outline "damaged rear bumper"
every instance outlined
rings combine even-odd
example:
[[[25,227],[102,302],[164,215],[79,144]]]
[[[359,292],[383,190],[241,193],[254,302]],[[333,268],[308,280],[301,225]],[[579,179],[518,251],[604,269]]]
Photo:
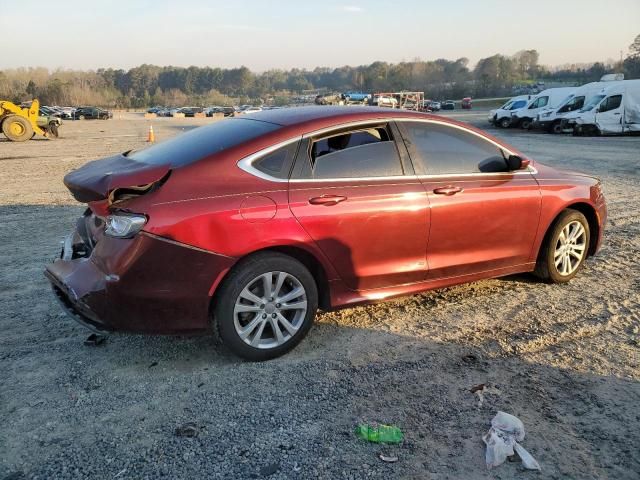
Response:
[[[130,239],[119,239],[89,231],[93,216],[85,216],[63,248],[61,257],[46,267],[45,276],[51,283],[54,294],[65,310],[73,319],[96,332],[121,331],[140,333],[168,334],[206,331],[210,328],[209,309],[212,291],[222,277],[234,263],[235,259],[196,248],[143,232]],[[90,227],[83,231],[82,222]]]

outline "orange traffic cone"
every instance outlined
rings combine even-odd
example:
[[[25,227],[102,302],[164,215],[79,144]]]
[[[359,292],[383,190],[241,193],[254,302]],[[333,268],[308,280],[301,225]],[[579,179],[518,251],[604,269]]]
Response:
[[[154,143],[155,141],[155,137],[153,129],[154,128],[150,125],[149,129],[147,142],[150,143]]]

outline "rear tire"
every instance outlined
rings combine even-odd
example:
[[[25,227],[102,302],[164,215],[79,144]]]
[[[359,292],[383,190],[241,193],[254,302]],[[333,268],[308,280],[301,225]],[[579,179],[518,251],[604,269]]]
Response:
[[[18,142],[29,140],[34,134],[33,128],[30,122],[24,117],[17,115],[7,115],[2,123],[2,130],[5,136],[11,141]]]
[[[549,283],[565,283],[574,278],[583,267],[588,254],[590,239],[590,233],[588,221],[582,213],[568,208],[560,214],[546,235],[538,257],[535,273],[541,279]]]
[[[216,295],[214,311],[214,325],[221,340],[234,354],[251,361],[263,361],[283,355],[292,349],[305,337],[312,325],[318,306],[318,293],[314,278],[305,266],[294,258],[275,252],[265,252],[249,257],[238,264],[224,281]]]

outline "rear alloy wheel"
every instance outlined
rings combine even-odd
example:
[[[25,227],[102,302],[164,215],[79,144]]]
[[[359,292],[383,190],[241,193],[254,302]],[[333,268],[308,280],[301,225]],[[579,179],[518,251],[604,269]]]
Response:
[[[280,356],[295,347],[304,337],[310,329],[317,310],[317,288],[313,277],[303,264],[290,257],[279,253],[270,252],[251,257],[238,265],[225,281],[218,295],[214,314],[221,340],[236,354],[251,361],[262,361]]]
[[[26,141],[34,136],[33,128],[30,122],[24,117],[17,115],[8,115],[2,122],[2,131],[9,140],[16,142]]]
[[[588,222],[582,213],[574,210],[565,210],[558,218],[546,239],[546,243],[541,251],[536,268],[536,274],[543,279],[552,283],[565,283],[571,280],[578,272],[583,265],[588,253],[590,238],[590,232]]]

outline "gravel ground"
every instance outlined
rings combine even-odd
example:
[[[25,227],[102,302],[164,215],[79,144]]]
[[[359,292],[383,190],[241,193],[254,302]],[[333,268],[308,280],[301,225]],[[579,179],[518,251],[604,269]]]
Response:
[[[562,286],[541,284],[527,274],[479,282],[368,306],[321,314],[305,342],[285,357],[261,364],[242,362],[208,337],[156,337],[113,335],[99,348],[82,345],[88,331],[66,319],[55,302],[41,271],[58,252],[59,242],[82,211],[62,186],[62,175],[86,161],[144,145],[149,121],[131,113],[106,121],[65,122],[60,140],[35,140],[21,144],[0,141],[0,367],[0,478],[66,479],[251,478],[290,479],[335,478],[506,479],[541,475],[525,472],[520,462],[509,462],[488,473],[481,438],[498,409],[522,418],[528,433],[522,445],[541,463],[543,478],[632,479],[640,478],[640,354],[640,212],[640,138],[579,138],[489,129],[541,162],[594,173],[602,178],[611,214],[602,251],[572,283]],[[407,437],[401,446],[383,447],[358,441],[352,431],[360,421],[400,425]],[[210,119],[157,119],[152,124],[160,141]],[[482,382],[493,386],[481,406],[469,389]],[[452,113],[487,129],[485,112]],[[199,434],[191,438],[175,436],[176,427],[193,421]],[[398,463],[383,463],[378,457],[380,451],[399,456]]]

